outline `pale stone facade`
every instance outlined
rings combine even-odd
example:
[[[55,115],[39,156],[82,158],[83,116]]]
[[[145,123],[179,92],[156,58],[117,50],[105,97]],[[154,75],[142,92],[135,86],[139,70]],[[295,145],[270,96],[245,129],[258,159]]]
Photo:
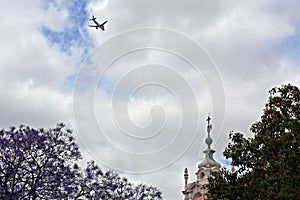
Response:
[[[207,130],[208,136],[205,140],[206,145],[207,143],[207,148],[204,152],[205,156],[204,162],[203,160],[198,166],[198,170],[196,173],[196,181],[194,182],[188,183],[189,173],[188,175],[188,170],[189,169],[185,168],[184,173],[185,186],[183,191],[182,192],[184,195],[184,200],[194,200],[207,199],[206,195],[207,193],[207,189],[208,179],[212,174],[214,172],[220,172],[221,166],[219,163],[214,160],[213,155],[215,151],[211,149],[211,145],[213,141],[211,137],[210,136],[210,132],[212,128],[212,126],[210,123],[210,117],[208,117],[207,122],[208,120]]]

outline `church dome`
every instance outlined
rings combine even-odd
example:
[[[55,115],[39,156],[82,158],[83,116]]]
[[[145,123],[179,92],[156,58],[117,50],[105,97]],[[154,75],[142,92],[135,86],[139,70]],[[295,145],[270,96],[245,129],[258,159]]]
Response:
[[[199,169],[203,167],[212,168],[210,167],[215,167],[215,166],[220,168],[221,166],[219,163],[214,160],[210,159],[206,159],[198,165],[198,167]]]

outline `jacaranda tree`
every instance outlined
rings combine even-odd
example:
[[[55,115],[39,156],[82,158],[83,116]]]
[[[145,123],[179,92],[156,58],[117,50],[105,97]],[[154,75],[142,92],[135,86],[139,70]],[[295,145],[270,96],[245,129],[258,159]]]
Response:
[[[227,158],[232,159],[232,164],[237,169],[235,173],[231,173],[223,169],[221,173],[215,175],[215,178],[210,179],[209,191],[211,199],[276,199],[284,200],[291,199],[300,200],[300,107],[300,90],[296,87],[289,84],[278,88],[274,88],[269,91],[270,95],[262,116],[260,120],[252,125],[251,130],[255,136],[251,138],[244,138],[243,134],[239,133],[230,133],[231,144],[229,143],[223,154]]]
[[[128,181],[128,179],[124,177],[120,177],[116,172],[109,170],[104,172],[96,165],[94,161],[88,162],[88,164],[83,174],[81,174],[79,189],[77,194],[75,198],[76,199],[83,196],[89,199],[101,199],[106,200],[104,199],[123,200],[158,200],[162,199],[162,194],[157,188],[152,186],[148,186],[144,184],[134,184]]]
[[[55,127],[47,130],[41,129],[36,129],[21,125],[19,128],[12,127],[8,130],[0,130],[0,199],[78,199],[82,198],[91,199],[142,199],[162,199],[161,192],[155,187],[143,185],[143,187],[131,183],[125,178],[120,177],[116,172],[110,171],[103,172],[93,161],[87,163],[86,169],[81,169],[78,164],[78,160],[81,158],[81,154],[70,129],[66,128],[64,124],[59,124]]]

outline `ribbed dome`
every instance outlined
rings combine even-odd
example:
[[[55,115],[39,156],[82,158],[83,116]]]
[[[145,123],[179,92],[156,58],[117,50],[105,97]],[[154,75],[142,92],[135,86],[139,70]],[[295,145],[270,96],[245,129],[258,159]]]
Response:
[[[215,167],[213,166],[221,167],[221,165],[217,162],[214,160],[205,159],[203,162],[198,165],[198,167],[199,169],[203,167],[208,167],[206,168],[211,167]]]
[[[206,155],[205,160],[198,165],[199,170],[202,167],[215,167],[213,166],[221,167],[221,165],[213,159],[213,154],[215,151],[211,149],[208,149],[204,151],[205,155]]]

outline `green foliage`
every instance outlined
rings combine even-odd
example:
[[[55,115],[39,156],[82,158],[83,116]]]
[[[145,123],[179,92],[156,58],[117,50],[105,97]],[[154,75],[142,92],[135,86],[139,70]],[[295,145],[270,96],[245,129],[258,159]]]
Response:
[[[227,159],[232,158],[232,165],[238,169],[235,173],[231,173],[223,169],[221,173],[215,175],[215,178],[210,180],[209,190],[211,194],[211,199],[300,199],[300,169],[299,165],[300,155],[300,149],[299,145],[300,139],[300,92],[298,88],[289,84],[269,91],[270,95],[262,115],[261,120],[253,124],[250,130],[254,133],[254,138],[244,138],[243,134],[231,132],[229,136],[231,140],[223,154]]]

